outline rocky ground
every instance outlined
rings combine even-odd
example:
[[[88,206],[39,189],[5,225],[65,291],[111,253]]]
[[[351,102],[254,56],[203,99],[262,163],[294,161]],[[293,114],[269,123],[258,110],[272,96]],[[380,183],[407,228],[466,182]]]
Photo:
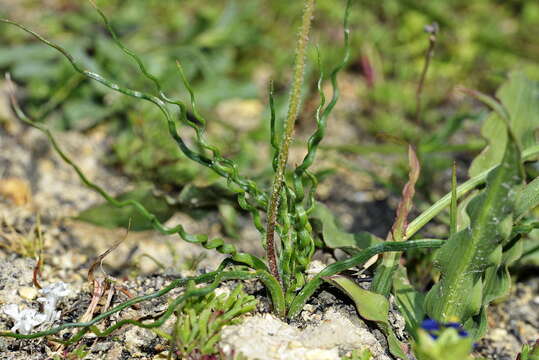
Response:
[[[126,235],[125,230],[103,229],[72,219],[78,212],[103,201],[99,195],[83,186],[73,170],[54,154],[45,137],[36,130],[12,122],[0,127],[0,306],[11,304],[39,310],[39,292],[31,283],[38,252],[37,242],[43,240],[43,264],[39,281],[43,286],[63,281],[69,288],[69,294],[59,302],[60,317],[54,324],[76,321],[88,310],[91,299],[90,285],[87,280],[88,270],[97,257]],[[260,284],[251,282],[245,288],[259,299],[258,312],[247,316],[245,323],[224,329],[220,347],[227,353],[241,353],[253,359],[337,359],[356,348],[368,347],[376,360],[391,359],[383,335],[359,318],[352,304],[336,290],[327,287],[311,300],[296,322],[287,324],[267,313],[269,307]],[[214,269],[224,257],[215,252],[151,231],[129,233],[125,241],[104,259],[99,276],[114,276],[119,284],[135,296],[155,292],[175,278]],[[491,313],[489,334],[477,345],[477,352],[490,359],[514,359],[523,342],[539,338],[539,277],[532,277],[515,287],[509,300],[496,306]],[[86,354],[84,359],[153,359],[166,358],[168,343],[155,332],[126,325],[105,339],[87,335],[82,341]],[[381,235],[392,220],[387,203],[378,199],[377,190],[367,190],[368,183],[354,178],[339,177],[335,182],[322,185],[320,196],[328,200],[328,205],[343,216],[341,221],[349,228],[357,226],[357,219],[349,216],[351,210],[361,208],[370,213],[368,218],[388,218],[370,227]],[[63,148],[74,157],[89,177],[114,195],[130,189],[129,180],[99,164],[109,146],[107,137],[97,130],[89,134],[62,133],[60,140]],[[0,359],[47,359],[72,357],[77,348],[62,346],[44,339],[22,340],[0,337]],[[215,214],[196,221],[178,212],[166,225],[183,224],[190,233],[207,233],[216,237],[223,232]],[[177,288],[166,296],[144,303],[138,308],[128,308],[111,318],[152,318],[166,307],[167,299],[182,291]],[[247,226],[238,237],[242,240],[236,245],[245,251],[261,253],[256,232]],[[12,319],[0,311],[0,331],[13,327]],[[362,196],[339,201],[339,189],[354,192]],[[117,290],[111,300],[113,306],[128,299],[125,293]],[[394,312],[396,332],[402,334],[403,320]],[[200,259],[194,272],[184,264]],[[170,331],[170,325],[165,324],[163,331]]]

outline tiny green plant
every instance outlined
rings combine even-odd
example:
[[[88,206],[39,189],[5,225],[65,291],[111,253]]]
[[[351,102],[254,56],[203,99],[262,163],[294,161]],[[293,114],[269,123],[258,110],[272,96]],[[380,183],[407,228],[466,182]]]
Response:
[[[211,293],[201,297],[195,297],[188,299],[176,313],[176,321],[171,334],[166,334],[159,330],[154,330],[160,335],[167,339],[171,345],[169,350],[175,357],[182,359],[196,359],[218,354],[220,350],[215,346],[220,339],[220,331],[224,326],[238,323],[241,315],[254,310],[256,306],[256,301],[253,296],[246,295],[241,284],[234,288],[229,294],[223,293],[218,295]],[[194,282],[187,285],[188,290],[194,288]]]
[[[524,344],[516,360],[535,360],[539,359],[539,339],[532,344]]]
[[[87,348],[87,345],[83,344],[82,344],[69,353],[64,353],[61,358],[60,355],[53,355],[52,359],[55,360],[59,360],[63,359],[74,360],[85,359],[89,352]]]
[[[283,130],[279,134],[272,85],[269,90],[270,124],[270,143],[272,150],[273,181],[269,189],[242,175],[235,161],[223,156],[220,149],[208,142],[205,135],[206,120],[197,109],[197,99],[181,64],[177,62],[178,74],[188,94],[190,104],[169,97],[162,89],[161,82],[147,70],[142,59],[122,43],[103,12],[94,5],[119,49],[136,63],[142,75],[156,86],[154,93],[128,88],[84,67],[62,47],[13,20],[0,19],[4,23],[19,27],[63,55],[77,73],[129,97],[154,104],[163,116],[170,136],[188,159],[209,169],[222,178],[242,209],[250,213],[266,253],[265,259],[242,251],[218,238],[188,234],[181,225],[167,228],[156,215],[135,199],[116,199],[86,177],[79,167],[62,149],[49,129],[26,116],[12,93],[12,106],[21,120],[46,134],[55,150],[77,173],[84,184],[102,195],[107,202],[119,208],[132,207],[156,230],[166,234],[177,234],[184,240],[228,256],[215,271],[198,276],[175,280],[159,291],[131,299],[85,322],[63,324],[51,329],[29,334],[1,331],[0,336],[27,339],[56,335],[65,328],[79,329],[69,338],[50,338],[55,341],[70,344],[78,342],[88,331],[102,337],[127,324],[160,331],[160,327],[174,315],[177,321],[173,334],[168,336],[172,348],[183,354],[212,351],[220,328],[235,316],[253,308],[252,298],[240,294],[241,286],[227,299],[210,295],[224,280],[258,279],[266,286],[275,314],[282,318],[294,318],[324,281],[342,289],[354,302],[360,315],[376,324],[386,334],[391,353],[400,359],[408,356],[393,331],[388,316],[392,294],[407,322],[408,329],[418,342],[417,352],[427,360],[448,346],[458,346],[466,355],[473,341],[485,333],[487,305],[508,294],[510,283],[508,268],[519,257],[526,234],[539,227],[538,221],[528,214],[539,204],[537,179],[532,180],[527,162],[536,161],[539,154],[535,133],[539,127],[537,84],[517,73],[500,91],[499,101],[477,92],[465,91],[494,109],[483,133],[492,143],[473,163],[469,180],[458,186],[454,180],[452,190],[409,223],[416,183],[420,175],[420,163],[413,147],[409,148],[410,177],[403,190],[394,225],[384,241],[371,234],[345,234],[337,229],[333,218],[314,198],[319,178],[309,170],[325,133],[328,119],[339,97],[337,75],[347,63],[349,52],[348,18],[353,1],[347,0],[344,18],[344,43],[342,60],[328,76],[333,92],[328,102],[322,89],[327,77],[322,71],[317,84],[320,101],[314,115],[317,127],[307,143],[307,152],[300,164],[292,168],[288,164],[288,153],[300,108],[306,50],[315,6],[314,0],[305,0],[301,26],[297,37],[295,62],[287,115],[283,122]],[[415,249],[436,249],[434,262],[440,273],[439,279],[426,295],[414,289],[400,260],[402,253]],[[170,301],[166,311],[153,321],[121,320],[102,330],[96,324],[129,306],[165,295],[176,287],[185,287],[185,292]],[[327,266],[311,278],[307,278],[307,270],[317,247],[344,248],[350,257]],[[447,239],[420,238],[416,235],[426,224],[449,206],[451,223]],[[459,323],[469,336],[463,341],[455,329],[444,329],[435,343],[428,343],[419,325],[427,317],[441,324]],[[352,268],[370,266],[376,261],[372,288],[366,290],[339,273]],[[186,126],[194,131],[193,145],[186,139],[183,130]],[[474,197],[460,210],[457,201],[470,194]],[[465,223],[457,223],[458,212],[469,220]],[[199,323],[197,316],[208,321]]]

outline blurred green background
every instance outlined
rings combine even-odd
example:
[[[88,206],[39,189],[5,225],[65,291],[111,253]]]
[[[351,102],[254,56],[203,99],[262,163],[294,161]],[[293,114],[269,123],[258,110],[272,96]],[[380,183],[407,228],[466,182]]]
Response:
[[[398,162],[388,162],[390,180],[370,172],[375,180],[397,194],[406,177],[407,169],[404,143],[418,144],[424,165],[423,188],[434,196],[439,194],[434,174],[449,167],[455,157],[465,163],[485,144],[478,135],[479,121],[486,112],[484,108],[453,89],[459,85],[493,94],[511,70],[523,70],[531,79],[539,79],[539,1],[454,0],[450,1],[406,0],[354,1],[350,21],[352,48],[350,61],[341,79],[343,100],[338,114],[357,135],[347,140],[331,134],[325,142],[327,152],[336,151],[343,156],[377,154],[396,155]],[[302,7],[302,1],[222,0],[204,1],[111,0],[98,3],[127,47],[140,54],[151,73],[162,81],[165,92],[188,101],[174,62],[180,60],[196,93],[202,114],[209,119],[208,138],[227,155],[236,158],[242,171],[266,183],[270,180],[270,160],[261,159],[268,144],[267,86],[270,80],[275,81],[277,109],[281,119],[284,115],[294,53],[293,49]],[[217,182],[215,175],[186,160],[166,134],[165,123],[153,106],[115,93],[76,74],[65,59],[16,27],[3,24],[0,28],[0,72],[9,72],[22,89],[21,100],[29,115],[59,130],[104,131],[113,139],[108,164],[137,181],[149,180],[168,189],[185,189],[186,185],[207,186]],[[4,1],[0,2],[0,15],[21,23],[65,47],[86,67],[134,89],[153,91],[152,84],[141,76],[135,64],[116,47],[96,12],[88,2],[64,0],[32,1]],[[318,0],[312,42],[321,51],[323,71],[328,71],[342,56],[342,19],[345,1]],[[304,101],[298,132],[298,147],[313,127],[312,113],[317,101],[315,82],[320,72],[316,65],[316,47],[311,45]],[[415,95],[429,42],[424,27],[435,22],[440,28],[422,96],[421,122],[415,121],[416,101]]]

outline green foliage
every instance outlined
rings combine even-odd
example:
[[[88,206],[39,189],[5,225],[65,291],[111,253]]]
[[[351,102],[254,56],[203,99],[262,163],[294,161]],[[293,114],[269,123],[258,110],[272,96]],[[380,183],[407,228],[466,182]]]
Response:
[[[349,269],[363,265],[376,255],[387,252],[399,252],[407,250],[426,248],[437,248],[443,245],[443,240],[429,239],[413,240],[403,242],[384,242],[380,244],[369,247],[358,252],[349,258],[330,264],[308,281],[301,291],[296,295],[289,308],[288,317],[293,318],[302,310],[303,306],[321,284],[324,278],[330,277]]]
[[[519,175],[520,156],[515,144],[509,141],[502,163],[488,175],[486,189],[471,201],[467,208],[471,222],[469,226],[450,237],[442,248],[437,252],[435,261],[441,272],[441,280],[431,290],[427,296],[425,305],[429,316],[442,322],[456,321],[464,324],[468,329],[480,327],[478,336],[484,332],[486,317],[477,325],[472,327],[473,318],[478,316],[492,300],[502,295],[508,288],[492,278],[497,272],[502,263],[503,248],[509,243],[513,221],[514,186],[520,185],[522,180]]]
[[[503,157],[508,139],[506,128],[508,126],[514,137],[520,150],[524,151],[538,144],[535,133],[539,125],[539,82],[533,81],[520,72],[515,72],[509,75],[509,80],[502,85],[496,95],[504,108],[491,113],[484,123],[482,129],[482,134],[488,141],[489,145],[474,160],[469,170],[470,175],[474,176],[487,169],[499,163]],[[496,101],[490,104],[496,105]],[[483,97],[482,100],[489,101]]]
[[[539,358],[539,340],[532,345],[528,344],[524,344],[522,347],[521,353],[518,355],[517,360],[538,360]]]
[[[230,264],[230,260],[224,260],[216,271],[197,276],[174,280],[168,285],[156,292],[149,294],[136,297],[129,300],[101,314],[86,322],[72,323],[65,323],[61,325],[47,330],[41,331],[31,334],[20,334],[7,331],[0,331],[0,336],[10,337],[20,339],[31,339],[54,335],[67,328],[81,329],[76,331],[74,335],[67,339],[51,338],[53,341],[65,344],[73,344],[78,342],[86,334],[90,332],[99,337],[104,337],[108,336],[117,329],[129,324],[147,329],[156,329],[161,327],[175,312],[188,299],[192,297],[202,297],[211,293],[218,287],[221,282],[228,280],[246,280],[264,276],[259,273],[240,270],[225,271],[225,268]],[[187,286],[191,282],[198,284],[206,284],[206,286],[192,288],[184,292],[170,301],[166,310],[158,318],[151,322],[147,322],[131,319],[123,319],[106,328],[103,330],[97,327],[96,324],[112,315],[132,306],[139,303],[160,297],[167,294],[174,289]]]
[[[405,320],[407,329],[412,335],[416,335],[416,330],[420,325],[425,316],[424,302],[425,298],[425,294],[416,290],[414,286],[412,286],[408,277],[407,270],[403,267],[399,267],[394,275],[393,282],[393,291],[399,311],[403,316]]]
[[[202,235],[193,236],[186,233],[181,225],[169,229],[164,226],[157,215],[138,200],[147,201],[161,211],[164,203],[157,203],[144,192],[118,199],[113,198],[102,189],[87,179],[80,169],[60,148],[49,130],[28,118],[17,105],[13,103],[18,116],[28,124],[44,132],[49,138],[54,148],[66,162],[72,166],[86,185],[99,193],[113,206],[119,208],[131,207],[149,224],[163,233],[180,235],[184,239],[231,256],[232,261],[254,268],[270,291],[276,313],[284,317],[287,305],[292,301],[296,293],[305,283],[304,272],[314,251],[314,243],[308,215],[314,204],[314,190],[318,181],[308,170],[313,161],[319,143],[323,137],[327,119],[338,99],[336,76],[347,60],[349,48],[347,22],[350,6],[348,0],[344,23],[345,54],[342,61],[330,75],[333,94],[327,105],[322,88],[324,73],[320,77],[318,86],[321,102],[315,115],[318,128],[308,142],[307,154],[304,160],[292,173],[292,183],[285,182],[287,146],[291,139],[292,127],[283,135],[282,146],[273,156],[283,164],[277,167],[271,202],[265,192],[252,180],[241,176],[235,162],[222,156],[218,148],[208,143],[205,134],[206,119],[199,113],[195,95],[181,64],[177,61],[177,70],[190,99],[190,110],[183,101],[170,99],[163,91],[161,82],[149,72],[141,59],[121,42],[106,16],[100,9],[96,9],[119,49],[136,63],[142,76],[154,85],[156,95],[122,86],[93,71],[87,69],[65,49],[18,23],[8,20],[1,21],[18,27],[59,52],[67,59],[76,72],[117,92],[153,104],[165,119],[169,134],[183,154],[191,160],[209,169],[225,180],[229,191],[235,194],[240,207],[251,213],[255,226],[263,236],[266,232],[261,222],[261,213],[266,210],[279,213],[269,223],[273,228],[267,234],[276,230],[283,242],[283,249],[279,255],[279,269],[274,268],[275,263],[267,243],[269,270],[262,260],[251,254],[239,253],[233,245],[227,244],[221,239],[210,239]],[[312,3],[306,2],[303,27],[298,38],[298,52],[296,62],[296,85],[292,91],[288,121],[294,121],[299,109],[301,81],[308,29],[312,14]],[[194,133],[194,147],[186,141],[179,130],[179,126],[190,128]],[[271,92],[272,128],[271,141],[277,151],[277,140],[275,128],[275,114]],[[306,185],[310,187],[309,192],[305,192]],[[282,275],[283,283],[278,282]],[[280,201],[274,201],[276,195]],[[173,113],[171,107],[177,109]]]
[[[538,145],[530,144],[521,152],[514,140],[513,128],[518,121],[505,121],[509,126],[501,130],[509,133],[503,146],[507,148],[502,162],[489,165],[473,178],[458,187],[454,184],[452,191],[421,214],[399,233],[393,229],[388,238],[397,237],[408,241],[427,222],[452,203],[452,231],[442,247],[435,252],[435,265],[439,268],[440,278],[436,285],[428,292],[427,297],[410,284],[406,270],[402,266],[384,267],[382,262],[375,270],[384,272],[401,312],[405,318],[408,329],[415,337],[420,323],[426,315],[442,322],[461,322],[474,338],[480,337],[486,329],[486,313],[488,305],[493,301],[505,297],[509,292],[511,282],[508,267],[521,257],[525,236],[537,228],[536,216],[525,216],[536,207],[536,179],[523,187],[523,159],[535,160]],[[329,219],[321,223],[323,238],[331,248],[340,242],[352,247],[356,240],[354,235],[339,231],[333,219],[327,216],[327,210],[317,211]],[[468,221],[455,232],[456,199],[486,181],[486,188],[465,200]],[[369,308],[369,299],[376,299],[376,294],[360,288],[353,284],[349,286],[356,289],[347,292],[355,301],[362,317],[370,318],[363,313]],[[528,86],[518,94],[520,98],[539,103],[530,93],[535,94],[534,86]],[[499,113],[506,110],[494,101],[479,94],[479,98],[485,101]],[[508,114],[520,114],[524,111],[515,105]],[[379,314],[380,321],[387,321],[387,310]],[[520,107],[530,108],[530,104],[522,100]],[[406,213],[401,211],[401,215],[397,214],[397,221],[404,218]],[[536,130],[538,126],[531,122],[531,128]],[[354,292],[365,293],[361,296],[354,296]],[[530,83],[527,79],[519,79],[525,83]],[[374,283],[371,291],[377,289]],[[408,197],[403,190],[403,198]],[[536,247],[528,251],[537,251]],[[382,304],[381,300],[373,301]],[[512,77],[510,83],[516,81]]]
[[[365,111],[353,118],[367,138],[358,148],[368,148],[368,155],[391,147],[391,153],[401,155],[403,146],[375,141],[374,136],[405,133],[405,141],[421,142],[418,148],[428,183],[435,184],[440,178],[439,173],[453,161],[448,151],[476,150],[483,145],[475,139],[457,138],[445,130],[466,127],[477,118],[473,109],[465,108],[456,115],[446,109],[455,106],[455,98],[449,95],[453,86],[460,83],[489,92],[502,82],[504,76],[490,70],[517,67],[533,78],[539,76],[538,55],[532,34],[537,32],[539,13],[535,0],[524,0],[519,5],[482,0],[471,3],[463,0],[417,4],[413,1],[390,0],[383,3],[360,1],[354,5],[357,10],[350,15],[350,26],[357,34],[352,41],[351,63],[365,75],[353,74],[362,81],[352,85],[357,93],[356,101]],[[282,0],[266,1],[215,0],[210,3],[188,0],[179,3],[151,0],[142,2],[98,1],[107,14],[114,14],[112,24],[128,47],[142,54],[150,70],[162,83],[165,90],[173,96],[181,94],[176,76],[175,59],[181,59],[188,79],[198,96],[202,115],[214,116],[216,105],[230,98],[254,99],[260,96],[260,89],[251,82],[262,74],[282,74],[293,58],[291,33],[295,32],[297,24],[284,14],[299,13],[302,4]],[[145,103],[129,101],[72,72],[68,64],[56,60],[55,55],[20,32],[7,28],[0,33],[0,69],[6,69],[25,84],[25,107],[31,117],[58,128],[87,130],[104,123],[113,125],[101,128],[115,135],[114,150],[109,160],[135,179],[181,186],[200,179],[217,180],[211,173],[187,161],[171,139],[161,136],[166,130],[155,109]],[[119,52],[112,39],[97,22],[97,14],[85,1],[76,4],[16,2],[3,9],[6,18],[34,20],[32,13],[39,13],[39,22],[49,38],[60,39],[63,45],[90,69],[134,88],[148,90],[149,83],[137,75],[133,63]],[[209,129],[209,141],[230,153],[239,154],[248,165],[242,168],[249,173],[258,158],[244,148],[265,146],[269,128],[261,123],[247,134],[235,130],[226,119],[221,119],[219,130]],[[342,15],[334,0],[320,0],[312,35],[324,56],[324,70],[339,60],[340,54],[335,49],[335,25]],[[425,130],[410,122],[414,111],[414,96],[428,42],[422,27],[435,21],[441,26],[423,97],[425,122],[431,126]],[[405,164],[404,155],[401,165],[387,163],[398,182],[403,183],[406,173]],[[286,111],[283,99],[287,94],[278,90],[276,94],[276,112],[280,114]],[[316,68],[307,66],[306,82],[316,80]],[[274,76],[277,90],[286,87],[288,79]],[[314,86],[305,93],[307,100],[317,95]],[[261,168],[269,171],[269,163],[256,166],[256,176]],[[309,51],[308,58],[315,63],[316,51]],[[421,191],[435,191],[426,185]]]
[[[103,204],[90,208],[78,214],[77,219],[108,228],[124,227],[127,228],[132,222],[132,230],[137,231],[151,229],[153,228],[152,223],[142,216],[133,208],[118,208],[110,204]],[[160,222],[164,222],[170,218],[174,213],[174,207],[169,205],[165,198],[155,196],[152,192],[152,185],[146,185],[132,191],[122,194],[115,199],[120,202],[131,200],[136,201],[144,206],[150,212],[155,215]]]
[[[220,332],[223,326],[237,324],[241,315],[254,310],[256,306],[256,301],[253,296],[248,295],[244,293],[241,285],[239,285],[229,294],[223,293],[218,296],[213,293],[200,297],[194,297],[187,300],[177,312],[173,333],[167,336],[171,344],[171,351],[181,359],[193,357],[196,355],[211,355],[219,353],[216,345],[220,338]],[[194,288],[194,284],[192,283],[187,286],[187,291]]]
[[[359,250],[367,248],[374,245],[380,244],[383,240],[367,232],[362,232],[354,234],[349,233],[342,230],[335,215],[323,204],[319,202],[317,202],[311,215],[311,220],[316,228],[320,229],[324,245],[330,248],[341,248],[350,253],[357,253]]]
[[[503,104],[501,104],[479,93],[471,93],[485,102],[495,110],[486,122],[485,128],[497,120],[501,127],[497,133],[487,132],[482,134],[491,134],[491,141],[489,147],[479,155],[472,166],[472,173],[486,170],[498,161],[500,149],[505,149],[501,163],[488,173],[486,189],[474,197],[466,207],[467,214],[470,220],[468,225],[457,233],[450,236],[446,243],[436,254],[435,263],[440,269],[441,279],[428,293],[425,304],[429,316],[442,322],[455,321],[461,323],[478,338],[486,331],[486,311],[489,303],[508,294],[511,283],[508,267],[521,256],[523,243],[521,236],[515,232],[524,213],[535,207],[534,182],[524,187],[528,200],[522,201],[522,193],[518,191],[524,179],[521,156],[521,149],[525,151],[535,147],[537,142],[534,132],[539,126],[537,114],[533,109],[539,104],[536,84],[520,74],[514,74],[498,93]],[[526,228],[523,232],[528,233],[534,226]]]
[[[470,354],[472,348],[473,340],[469,337],[460,337],[456,329],[452,328],[447,328],[440,332],[435,340],[429,333],[424,330],[419,330],[418,334],[418,338],[413,347],[414,353],[418,360],[470,360],[475,359]]]
[[[537,84],[516,72],[498,93],[501,103],[479,92],[467,91],[494,109],[494,113],[486,120],[483,133],[490,145],[476,160],[470,171],[472,178],[457,187],[455,175],[452,191],[407,224],[419,178],[419,157],[428,164],[437,162],[427,154],[443,150],[448,140],[462,125],[466,114],[457,114],[435,135],[428,137],[416,126],[406,126],[413,105],[406,94],[411,90],[409,82],[398,92],[377,79],[369,96],[381,106],[371,110],[377,120],[371,131],[403,132],[403,138],[418,144],[418,157],[410,146],[408,183],[404,187],[395,222],[385,241],[367,233],[349,234],[341,230],[333,214],[314,199],[319,179],[310,170],[325,133],[328,119],[339,97],[337,76],[351,55],[348,23],[352,1],[348,0],[344,18],[344,49],[334,69],[326,77],[324,62],[317,53],[320,74],[316,89],[320,101],[314,115],[316,129],[307,142],[306,155],[296,167],[287,166],[288,153],[302,98],[303,76],[312,76],[306,66],[307,46],[314,1],[305,0],[302,24],[296,45],[296,60],[287,116],[283,117],[272,85],[269,92],[270,119],[267,139],[273,154],[270,163],[274,173],[273,183],[240,172],[240,167],[251,160],[232,159],[228,148],[207,134],[208,123],[201,108],[216,104],[223,96],[223,82],[207,82],[216,92],[206,92],[197,80],[200,54],[193,50],[195,60],[176,62],[177,79],[157,65],[148,65],[120,39],[123,28],[108,19],[100,9],[95,7],[111,37],[97,47],[105,54],[111,69],[101,67],[79,47],[59,46],[15,21],[0,19],[4,23],[14,25],[62,54],[75,72],[44,107],[48,113],[67,98],[88,78],[120,95],[137,100],[133,113],[126,110],[124,102],[98,111],[93,103],[66,108],[65,113],[97,114],[97,122],[118,111],[129,112],[130,132],[116,144],[117,155],[129,173],[145,178],[181,186],[180,196],[172,201],[156,196],[152,187],[143,187],[115,199],[87,178],[75,163],[64,153],[48,128],[26,116],[13,98],[13,106],[19,118],[46,134],[57,152],[77,173],[84,184],[102,195],[108,204],[81,213],[81,218],[106,226],[124,226],[132,218],[136,229],[153,228],[165,234],[176,234],[185,240],[228,256],[216,271],[193,278],[175,280],[158,292],[132,299],[87,322],[66,324],[30,335],[0,332],[0,336],[28,339],[54,335],[67,328],[80,328],[70,339],[53,339],[65,343],[75,343],[89,332],[104,337],[126,324],[153,329],[159,328],[173,315],[178,316],[174,331],[168,338],[180,354],[212,354],[221,327],[254,306],[253,300],[238,287],[229,298],[211,294],[223,280],[259,279],[267,288],[275,313],[281,317],[295,317],[324,280],[340,288],[355,302],[359,315],[373,322],[386,334],[391,352],[401,358],[407,357],[389,322],[389,295],[393,293],[406,320],[408,330],[418,337],[416,351],[419,359],[467,358],[473,338],[485,332],[487,305],[508,293],[510,282],[508,267],[521,257],[524,238],[539,226],[530,214],[537,205],[537,180],[526,185],[529,176],[524,161],[534,160],[539,152],[535,132],[537,128]],[[221,209],[230,233],[234,233],[234,209],[227,200],[236,200],[240,208],[249,213],[266,249],[266,261],[252,254],[244,253],[219,238],[187,234],[181,225],[169,229],[163,224],[178,206],[196,203],[218,205]],[[191,35],[215,57],[209,66],[218,69],[239,67],[218,45],[235,34],[249,33],[235,41],[251,41],[249,30],[232,21],[238,13],[237,3],[231,1],[222,13],[209,11],[209,29],[196,29]],[[413,287],[400,261],[402,251],[436,248],[435,261],[441,276],[426,296]],[[124,319],[102,330],[95,324],[132,305],[165,295],[176,287],[187,287],[183,293],[170,301],[166,311],[152,322]],[[443,14],[448,5],[415,5],[408,1],[389,1],[388,13],[397,13],[403,8],[414,9],[403,18],[415,29],[426,14],[453,30],[460,27]],[[444,330],[435,342],[417,328],[425,314],[442,322],[458,321],[474,336],[461,340],[455,331]],[[351,256],[329,265],[309,280],[305,274],[317,246],[344,249]],[[413,238],[416,233],[449,205],[450,209],[450,233],[447,240]],[[366,291],[339,273],[359,266],[368,267],[379,254],[381,259],[378,263],[372,288]],[[468,220],[460,229],[456,222],[457,200],[484,183],[486,188],[474,194],[465,207]],[[189,100],[185,103],[176,92],[168,91],[172,82],[182,82]],[[132,81],[132,73],[122,71],[127,60],[136,65],[141,78]],[[435,124],[440,118],[425,111],[425,124]],[[376,67],[376,50],[372,47],[367,62]],[[22,68],[15,75],[32,77],[37,72]],[[330,82],[332,93],[328,101],[323,88],[326,79]],[[228,92],[237,95],[246,89],[225,86]],[[143,119],[147,116],[165,119],[160,125]],[[201,183],[194,183],[201,175],[199,167],[209,174]],[[337,7],[321,1],[323,8],[333,13]],[[7,56],[10,65],[22,54],[18,53]],[[161,146],[163,128],[170,135]],[[408,29],[402,35],[409,39],[415,32]],[[138,106],[152,108],[139,115]],[[353,355],[369,359],[369,353]],[[49,80],[59,75],[52,69]],[[402,118],[405,123],[395,122],[393,118]],[[426,175],[434,169],[427,164]],[[187,15],[178,21],[189,21]],[[424,47],[417,42],[416,50]]]
[[[526,214],[539,206],[539,177],[536,177],[535,179],[521,189],[518,194],[515,203],[515,218],[519,219]]]

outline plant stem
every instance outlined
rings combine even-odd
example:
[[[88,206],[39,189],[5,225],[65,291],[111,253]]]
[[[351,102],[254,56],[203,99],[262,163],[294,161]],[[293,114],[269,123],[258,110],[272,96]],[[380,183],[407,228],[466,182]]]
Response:
[[[454,160],[452,168],[452,181],[451,192],[450,215],[450,237],[457,232],[457,184],[456,167],[456,163]]]
[[[415,120],[416,124],[421,124],[421,97],[424,86],[425,81],[427,72],[429,67],[431,58],[433,54],[436,41],[436,35],[438,31],[438,25],[435,23],[425,27],[425,31],[429,33],[429,46],[425,55],[425,60],[424,64],[416,92],[416,109]]]
[[[301,90],[304,78],[306,48],[308,41],[314,9],[314,0],[305,0],[301,26],[296,43],[296,49],[294,71],[294,76],[290,95],[288,112],[282,141],[279,149],[278,162],[272,186],[270,201],[268,207],[268,215],[266,237],[266,252],[270,273],[282,284],[277,262],[275,238],[275,230],[280,199],[280,194],[284,180],[290,144],[293,138],[294,126],[298,115],[301,98]]]

